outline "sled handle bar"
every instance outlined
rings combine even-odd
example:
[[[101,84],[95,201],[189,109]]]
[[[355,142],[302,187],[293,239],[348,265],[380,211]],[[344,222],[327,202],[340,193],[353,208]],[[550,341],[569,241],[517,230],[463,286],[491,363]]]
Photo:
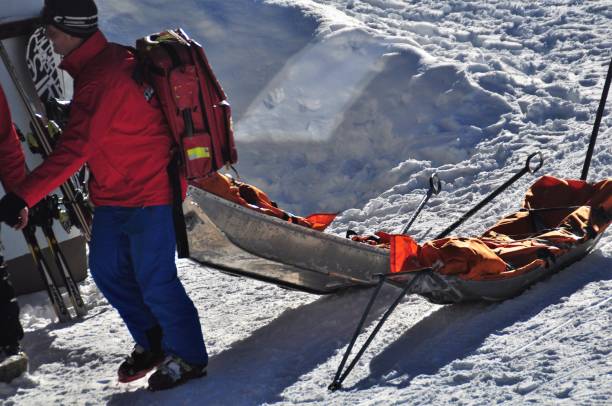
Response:
[[[529,155],[525,165],[522,170],[518,172],[510,179],[491,193],[454,223],[433,239],[438,239],[446,237],[449,233],[453,231],[466,220],[474,214],[517,180],[528,172],[533,174],[543,166],[543,155],[539,151]],[[536,156],[540,160],[534,163],[532,162]]]
[[[429,180],[430,187],[426,195],[421,201],[418,206],[415,212],[412,216],[408,223],[402,230],[400,234],[406,234],[413,223],[425,205],[432,195],[437,195],[442,189],[441,182],[439,178],[437,173],[433,173]]]

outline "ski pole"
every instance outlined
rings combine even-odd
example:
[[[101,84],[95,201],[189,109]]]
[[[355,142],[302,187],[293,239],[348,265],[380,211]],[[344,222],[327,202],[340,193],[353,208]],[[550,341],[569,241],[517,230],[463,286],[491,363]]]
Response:
[[[597,137],[607,98],[612,78],[612,59],[611,59],[606,78],[602,94],[593,129],[587,153],[583,167],[581,176],[581,180],[586,181],[594,148]]]
[[[30,223],[34,226],[40,226],[46,239],[50,250],[63,281],[70,300],[75,310],[77,316],[83,316],[88,312],[80,293],[78,286],[75,281],[68,262],[61,249],[52,226],[54,217],[57,217],[59,210],[57,197],[54,195],[45,198],[30,211]]]
[[[61,274],[71,302],[78,316],[83,316],[87,314],[87,309],[81,295],[78,287],[74,279],[66,258],[61,250],[54,232],[53,232],[51,224],[45,224],[42,229],[54,258],[57,266]]]
[[[433,194],[437,195],[441,190],[441,183],[437,173],[431,175],[429,180],[430,186],[428,191],[426,195],[419,204],[415,212],[412,216],[408,223],[402,230],[400,234],[406,234],[417,217],[427,202]]]
[[[64,302],[59,289],[54,279],[49,266],[43,256],[35,234],[35,230],[34,226],[29,225],[23,230],[23,234],[31,254],[35,262],[40,273],[54,311],[60,322],[66,322],[71,320],[71,316]]]
[[[342,380],[340,378],[346,363],[356,341],[359,336],[372,307],[386,279],[385,275],[380,274],[378,283],[373,294],[370,299],[355,331],[355,332],[339,366],[332,382],[327,389],[334,391],[340,388]]]
[[[433,239],[439,239],[446,236],[493,199],[526,173],[534,173],[542,167],[543,163],[543,157],[540,151],[528,156],[526,163],[523,169],[518,172],[510,179],[491,193],[491,194],[483,199],[483,200],[470,210],[454,223]],[[540,159],[536,166],[532,169],[531,162],[536,156]]]
[[[431,273],[431,268],[423,268],[420,272],[416,273],[412,279],[404,285],[400,293],[386,311],[366,340],[347,368],[343,372],[342,370],[359,335],[375,300],[379,293],[382,286],[387,278],[397,276],[401,274],[413,273],[416,271],[412,271],[389,274],[382,274],[378,275],[380,279],[376,289],[369,302],[351,341],[349,346],[346,351],[342,361],[331,384],[328,386],[328,390],[335,391],[341,388],[343,382],[353,369],[380,330],[383,325],[390,316],[413,285],[423,276]]]

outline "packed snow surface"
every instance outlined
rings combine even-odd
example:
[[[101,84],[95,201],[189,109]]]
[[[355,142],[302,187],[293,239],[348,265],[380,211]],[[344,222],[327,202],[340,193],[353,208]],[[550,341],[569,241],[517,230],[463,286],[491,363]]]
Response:
[[[430,174],[437,172],[443,182],[443,192],[432,198],[410,232],[421,241],[431,238],[524,166],[528,155],[541,150],[545,164],[538,174],[525,176],[456,232],[474,236],[517,207],[528,186],[541,174],[579,178],[612,50],[612,1],[531,1],[269,0],[183,0],[175,3],[156,0],[100,0],[102,27],[111,39],[126,44],[147,33],[179,25],[204,44],[210,60],[233,104],[242,178],[263,188],[282,206],[302,215],[315,211],[342,211],[330,231],[342,235],[348,227],[359,232],[399,231],[424,196]],[[612,396],[612,236],[609,231],[590,256],[513,299],[494,304],[434,305],[417,296],[404,299],[338,393],[326,390],[371,292],[361,290],[323,297],[290,291],[256,281],[232,277],[185,260],[177,261],[180,277],[198,309],[210,356],[209,376],[164,393],[149,393],[143,380],[123,386],[116,381],[116,368],[133,344],[120,319],[88,278],[82,286],[90,311],[85,319],[69,324],[55,324],[43,293],[20,298],[27,335],[23,343],[31,359],[29,374],[0,389],[4,404],[304,404],[610,404]],[[588,178],[593,181],[612,176],[612,119],[608,102]],[[374,313],[379,316],[398,291],[386,286]],[[366,325],[366,333],[374,328],[374,317]]]

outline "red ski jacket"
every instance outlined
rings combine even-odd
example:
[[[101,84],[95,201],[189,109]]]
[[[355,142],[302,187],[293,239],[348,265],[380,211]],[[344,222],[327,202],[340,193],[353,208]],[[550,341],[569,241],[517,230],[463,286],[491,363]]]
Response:
[[[172,139],[162,110],[146,100],[142,89],[132,77],[136,62],[131,52],[125,47],[108,42],[99,30],[80,46],[65,57],[60,66],[74,78],[74,96],[68,123],[54,151],[15,191],[30,207],[60,185],[85,163],[89,166],[91,174],[89,185],[90,197],[94,205],[137,207],[171,204],[172,200],[170,180],[166,169],[170,160]]]
[[[13,191],[20,182],[24,180],[26,175],[25,168],[25,162],[20,142],[12,122],[10,111],[2,87],[0,87],[0,180],[6,191]]]

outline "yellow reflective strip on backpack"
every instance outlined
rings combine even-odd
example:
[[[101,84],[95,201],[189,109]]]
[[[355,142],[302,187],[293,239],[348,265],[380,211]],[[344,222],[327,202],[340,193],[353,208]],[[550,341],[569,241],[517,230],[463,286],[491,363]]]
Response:
[[[206,158],[210,158],[210,152],[208,147],[196,147],[187,150],[188,159],[191,160]]]

